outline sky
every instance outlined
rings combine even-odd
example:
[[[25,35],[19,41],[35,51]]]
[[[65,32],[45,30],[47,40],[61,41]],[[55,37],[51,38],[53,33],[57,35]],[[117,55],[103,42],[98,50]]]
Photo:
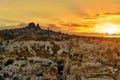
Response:
[[[23,25],[30,22],[34,22],[39,23],[45,28],[49,26],[51,29],[59,31],[59,30],[64,32],[73,33],[79,33],[86,32],[90,30],[92,33],[93,29],[90,27],[93,26],[97,23],[100,23],[101,21],[106,22],[110,22],[119,24],[119,19],[120,5],[120,0],[0,0],[0,26],[3,27],[11,27],[19,25]],[[101,14],[105,14],[107,16],[101,16]],[[109,17],[108,15],[112,15],[112,16]],[[100,18],[100,20],[97,19]],[[116,18],[116,14],[117,16]],[[99,15],[96,15],[97,14]]]

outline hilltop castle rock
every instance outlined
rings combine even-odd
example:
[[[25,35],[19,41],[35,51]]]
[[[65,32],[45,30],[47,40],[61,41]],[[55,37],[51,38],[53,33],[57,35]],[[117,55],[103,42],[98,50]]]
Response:
[[[41,29],[41,28],[38,23],[36,26],[34,22],[32,22],[28,24],[27,28],[36,29]]]
[[[55,38],[59,39],[57,38],[61,39],[65,38],[64,39],[67,37],[70,37],[68,35],[63,33],[57,32],[50,30],[46,30],[42,29],[40,25],[38,24],[34,24],[36,23],[32,22],[27,25],[27,26],[19,28],[11,29],[1,30],[0,33],[0,42],[5,41],[3,40],[17,39],[19,38],[20,39],[19,37],[22,37],[29,36],[29,37],[34,35],[34,37],[38,37],[42,36],[43,37],[47,37],[46,40],[49,36],[49,38]]]

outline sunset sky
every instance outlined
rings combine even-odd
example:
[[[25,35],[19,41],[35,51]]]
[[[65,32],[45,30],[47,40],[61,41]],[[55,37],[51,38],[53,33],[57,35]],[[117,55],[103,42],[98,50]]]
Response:
[[[2,28],[5,27],[11,27],[16,25],[21,26],[25,24],[25,23],[34,22],[39,23],[44,26],[43,29],[46,26],[50,26],[51,29],[59,31],[60,30],[63,32],[74,33],[95,32],[93,27],[97,25],[98,24],[106,23],[110,23],[119,25],[120,23],[120,0],[0,0],[0,25]],[[99,15],[96,15],[97,14]]]

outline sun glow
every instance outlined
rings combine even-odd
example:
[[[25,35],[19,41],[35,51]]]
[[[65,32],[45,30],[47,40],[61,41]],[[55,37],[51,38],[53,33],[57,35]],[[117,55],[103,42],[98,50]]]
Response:
[[[120,25],[109,23],[104,23],[100,25],[98,23],[95,27],[95,31],[99,33],[106,33],[110,35],[115,34],[119,34],[120,31],[118,30],[120,29],[119,26]]]

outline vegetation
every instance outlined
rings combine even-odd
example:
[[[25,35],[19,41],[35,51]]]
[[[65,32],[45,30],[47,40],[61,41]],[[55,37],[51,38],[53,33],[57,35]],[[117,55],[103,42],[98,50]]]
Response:
[[[13,80],[19,80],[18,77],[14,77]]]
[[[7,66],[14,63],[14,60],[12,59],[8,59],[4,65]]]
[[[5,80],[1,77],[3,76],[0,76],[0,80]]]

